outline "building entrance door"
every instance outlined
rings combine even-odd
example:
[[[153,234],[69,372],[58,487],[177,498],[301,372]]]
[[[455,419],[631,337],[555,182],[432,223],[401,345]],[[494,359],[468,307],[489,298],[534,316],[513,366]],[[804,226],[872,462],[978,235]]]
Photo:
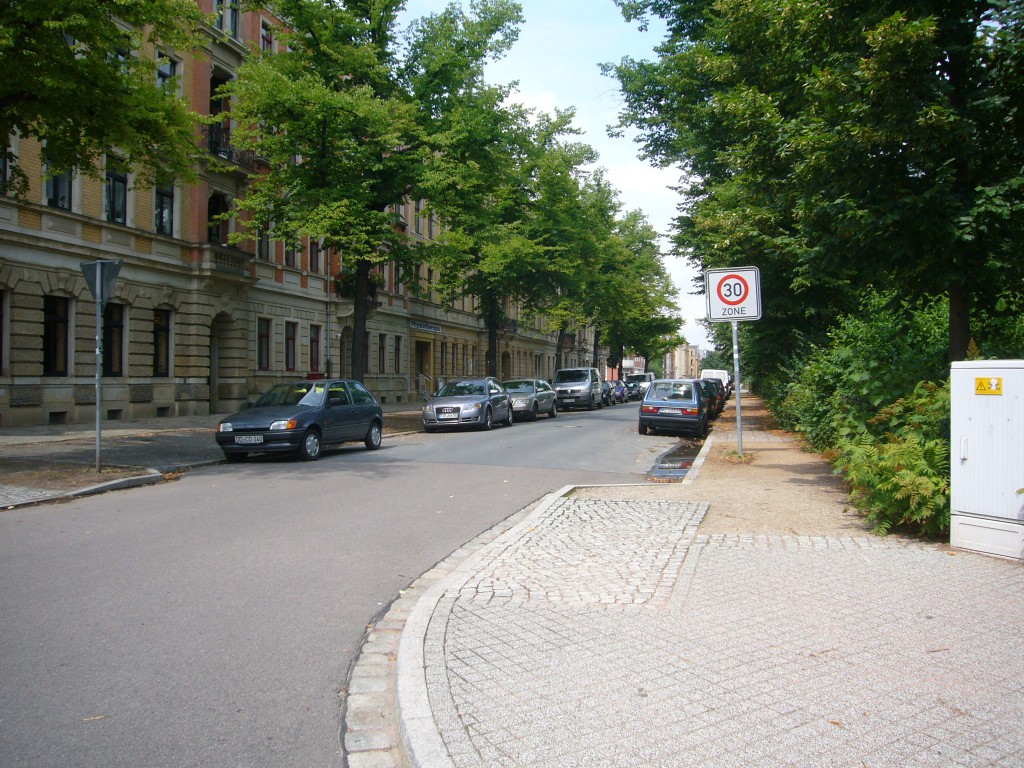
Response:
[[[425,399],[434,393],[436,386],[433,375],[432,341],[415,340],[415,356],[416,388],[420,396]]]

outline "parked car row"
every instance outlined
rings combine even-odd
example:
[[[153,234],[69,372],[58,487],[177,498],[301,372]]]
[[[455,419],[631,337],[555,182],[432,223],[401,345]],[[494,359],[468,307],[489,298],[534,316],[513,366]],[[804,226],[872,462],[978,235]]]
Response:
[[[382,408],[373,394],[360,382],[348,379],[304,380],[276,384],[248,407],[219,421],[215,439],[228,461],[242,461],[253,453],[294,453],[306,461],[317,460],[325,447],[361,440],[370,451],[381,446],[384,419]],[[442,428],[474,427],[489,430],[497,423],[511,426],[516,418],[534,421],[542,414],[554,419],[560,410],[583,408],[591,410],[628,402],[631,396],[628,383],[618,380],[603,381],[595,368],[582,367],[557,370],[552,383],[538,377],[499,381],[494,377],[465,378],[448,381],[422,409],[424,431],[434,432]],[[724,390],[716,388],[716,382],[703,382],[689,388],[657,387],[646,379],[654,374],[643,374],[644,380],[636,385],[649,384],[640,413],[640,434],[649,428],[687,427],[695,434],[707,434],[707,422],[719,413],[724,403]],[[685,393],[687,405],[675,403]]]
[[[650,382],[642,400],[638,415],[638,431],[642,436],[655,431],[689,434],[695,437],[707,437],[711,422],[721,414],[726,400],[726,389],[717,378],[704,379],[656,379]]]
[[[424,431],[433,432],[440,428],[469,426],[490,429],[496,421],[510,426],[514,419],[536,420],[542,414],[555,419],[559,410],[582,408],[592,410],[620,402],[610,382],[601,380],[599,372],[593,368],[570,368],[557,371],[551,384],[540,378],[515,379],[498,382],[494,377],[474,379],[456,379],[446,383],[423,408]]]

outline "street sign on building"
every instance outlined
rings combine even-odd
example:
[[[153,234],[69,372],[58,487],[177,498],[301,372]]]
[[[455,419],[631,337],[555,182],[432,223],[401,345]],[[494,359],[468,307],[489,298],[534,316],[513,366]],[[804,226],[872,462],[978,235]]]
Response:
[[[759,278],[759,269],[755,267],[742,267],[740,268],[707,270],[705,274],[708,315],[708,319],[713,322],[744,321],[761,319],[761,300]]]

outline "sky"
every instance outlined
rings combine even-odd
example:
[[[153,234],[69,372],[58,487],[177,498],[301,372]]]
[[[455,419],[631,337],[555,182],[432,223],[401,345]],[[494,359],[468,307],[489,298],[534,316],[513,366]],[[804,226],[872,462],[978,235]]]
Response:
[[[576,108],[575,124],[583,133],[577,138],[593,147],[600,155],[599,166],[606,168],[606,178],[619,191],[624,210],[642,210],[653,227],[664,235],[669,233],[680,197],[670,187],[679,183],[679,171],[672,169],[660,169],[639,158],[640,146],[628,135],[615,139],[608,137],[607,126],[616,123],[622,100],[617,81],[600,73],[599,63],[620,61],[623,56],[651,59],[661,36],[652,21],[650,32],[640,32],[634,24],[625,21],[613,0],[520,0],[524,17],[517,43],[503,59],[487,67],[487,81],[496,84],[520,83],[513,99],[527,106],[551,113],[557,108]],[[678,304],[684,323],[682,331],[688,342],[709,350],[705,329],[695,322],[706,315],[705,297],[692,295],[694,272],[683,259],[665,255],[665,264],[679,293]],[[450,0],[407,0],[403,22],[443,10]],[[460,0],[468,8],[469,0]]]

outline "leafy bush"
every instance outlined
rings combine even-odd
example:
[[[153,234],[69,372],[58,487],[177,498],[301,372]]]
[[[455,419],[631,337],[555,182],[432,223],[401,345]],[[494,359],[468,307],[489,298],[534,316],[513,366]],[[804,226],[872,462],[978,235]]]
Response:
[[[903,529],[930,537],[938,537],[948,533],[950,521],[950,442],[949,438],[950,390],[948,379],[943,385],[921,382],[911,395],[898,400],[869,421],[866,428],[839,442],[836,466],[851,485],[851,497],[877,531],[884,534],[896,529]]]
[[[873,429],[867,425],[881,408],[911,393],[918,382],[947,377],[947,305],[943,299],[914,305],[898,301],[892,293],[872,293],[865,296],[859,313],[844,318],[830,334],[828,347],[812,347],[806,357],[791,363],[797,372],[781,400],[769,401],[778,422],[805,435],[812,446],[819,450],[830,450],[860,431],[880,436],[886,430],[880,424]]]

